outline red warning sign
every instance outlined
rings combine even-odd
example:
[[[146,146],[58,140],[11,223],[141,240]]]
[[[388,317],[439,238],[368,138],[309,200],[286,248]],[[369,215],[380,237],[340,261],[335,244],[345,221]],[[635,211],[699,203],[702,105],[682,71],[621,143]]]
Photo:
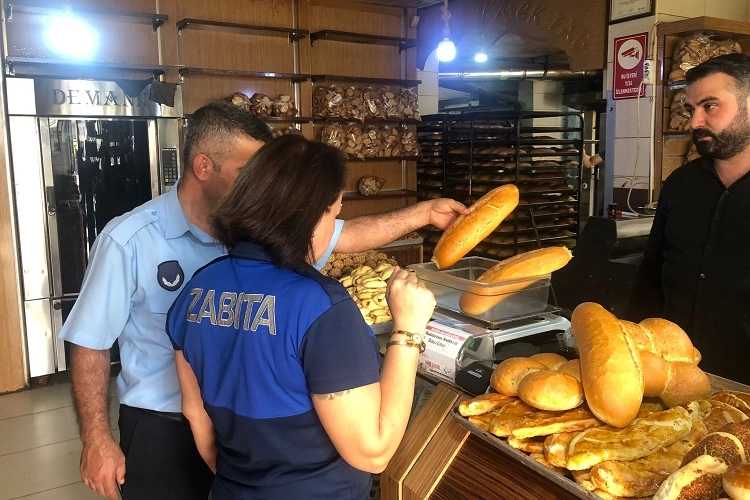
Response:
[[[643,33],[614,39],[614,61],[613,99],[623,99],[641,97],[645,96],[645,85],[641,85],[643,78],[643,67],[646,55],[647,39],[647,33]]]

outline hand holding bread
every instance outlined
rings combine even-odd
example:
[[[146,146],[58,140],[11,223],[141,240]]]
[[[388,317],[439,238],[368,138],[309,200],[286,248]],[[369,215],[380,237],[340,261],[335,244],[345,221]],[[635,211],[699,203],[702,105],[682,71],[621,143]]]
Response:
[[[445,230],[434,248],[432,260],[440,270],[456,263],[492,232],[517,207],[519,200],[519,191],[516,185],[506,184],[490,191],[469,207],[470,214],[460,216]]]

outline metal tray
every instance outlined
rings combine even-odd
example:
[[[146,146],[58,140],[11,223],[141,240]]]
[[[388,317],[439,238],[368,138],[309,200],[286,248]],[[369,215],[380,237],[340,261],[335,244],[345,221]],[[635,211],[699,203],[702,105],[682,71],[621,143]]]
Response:
[[[451,409],[451,415],[460,425],[498,450],[521,463],[568,491],[583,499],[602,500],[599,496],[578,485],[575,481],[552,470],[542,465],[524,453],[508,445],[506,440],[498,437],[472,424],[458,412],[458,403]],[[722,390],[730,390],[750,393],[750,386],[708,373],[708,377],[711,385],[712,393]]]
[[[451,409],[451,415],[459,424],[470,432],[483,440],[506,455],[521,463],[566,490],[583,499],[602,500],[600,497],[585,489],[572,480],[544,466],[524,453],[509,446],[506,441],[472,424],[458,412],[458,404]]]

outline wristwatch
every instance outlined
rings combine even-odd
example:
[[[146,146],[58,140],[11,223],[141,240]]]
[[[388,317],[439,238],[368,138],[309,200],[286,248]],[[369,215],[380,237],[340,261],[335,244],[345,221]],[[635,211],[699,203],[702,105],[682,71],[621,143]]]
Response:
[[[424,335],[422,333],[418,333],[410,332],[402,330],[396,330],[391,333],[391,336],[399,334],[407,337],[407,339],[400,340],[394,341],[390,341],[386,344],[386,348],[395,345],[401,345],[411,347],[417,347],[420,353],[425,352],[426,346],[424,339]]]

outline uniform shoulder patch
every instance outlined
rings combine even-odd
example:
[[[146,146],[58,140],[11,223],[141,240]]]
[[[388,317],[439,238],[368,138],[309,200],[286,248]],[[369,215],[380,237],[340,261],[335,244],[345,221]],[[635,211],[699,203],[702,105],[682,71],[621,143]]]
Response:
[[[184,284],[184,272],[177,260],[171,260],[159,263],[157,270],[157,279],[159,286],[170,292],[178,290]]]
[[[125,217],[121,221],[117,221],[117,225],[110,230],[110,235],[113,240],[120,245],[124,245],[142,228],[157,221],[159,218],[156,211],[146,209],[129,215]]]

